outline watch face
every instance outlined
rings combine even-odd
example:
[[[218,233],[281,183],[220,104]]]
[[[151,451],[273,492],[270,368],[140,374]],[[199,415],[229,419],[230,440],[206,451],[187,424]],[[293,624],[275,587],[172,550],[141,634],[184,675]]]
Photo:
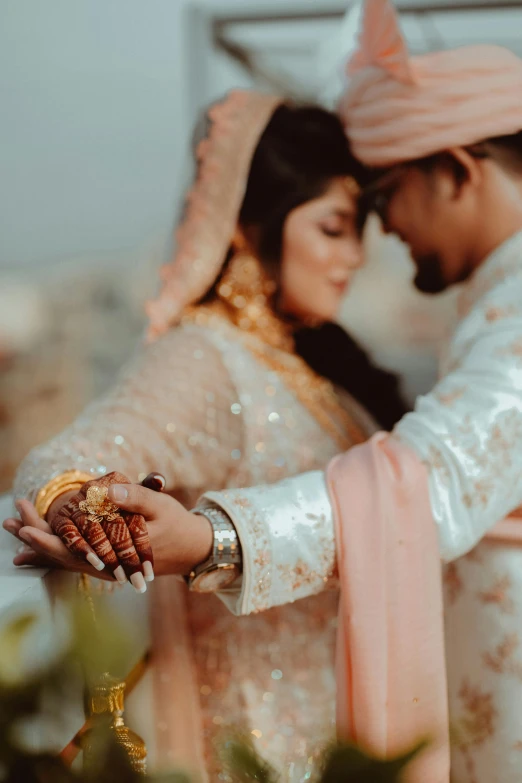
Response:
[[[227,587],[234,582],[239,575],[239,569],[234,565],[222,566],[206,571],[195,577],[190,585],[190,589],[196,592],[207,593],[216,592]]]

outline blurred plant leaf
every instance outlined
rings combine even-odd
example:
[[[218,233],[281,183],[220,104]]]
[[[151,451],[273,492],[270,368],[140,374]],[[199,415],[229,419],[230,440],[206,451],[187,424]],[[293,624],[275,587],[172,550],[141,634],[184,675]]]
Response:
[[[253,781],[261,783],[277,783],[279,778],[273,768],[257,754],[250,739],[240,734],[236,734],[225,742],[221,754],[222,760],[225,768],[235,783],[249,783]]]
[[[348,744],[336,745],[326,752],[314,779],[319,783],[399,783],[406,767],[427,744],[423,741],[410,751],[394,759],[385,761],[375,758]],[[254,780],[263,783],[276,783],[279,779],[275,772],[255,751],[250,741],[236,737],[227,743],[228,749],[224,760],[227,771],[235,783],[249,783]]]
[[[101,605],[96,607],[94,620],[92,607],[81,597],[60,607],[67,624],[67,632],[58,640],[48,617],[42,618],[35,612],[27,611],[8,621],[0,630],[0,783],[143,783],[144,777],[133,769],[125,751],[117,741],[109,718],[97,719],[91,730],[90,742],[94,744],[96,763],[86,770],[72,771],[57,754],[36,751],[23,737],[22,727],[42,725],[46,727],[62,719],[66,701],[81,694],[79,671],[92,680],[105,671],[118,672],[126,656],[126,636],[121,626]],[[186,774],[174,772],[145,778],[152,783],[191,783]],[[27,650],[27,644],[35,641],[33,635],[41,630],[47,631],[45,654],[41,660],[38,647]]]
[[[109,716],[97,719],[90,730],[89,742],[92,749],[89,768],[78,772],[67,767],[62,759],[51,753],[39,752],[24,737],[23,729],[41,725],[63,727],[65,704],[81,692],[79,670],[91,680],[108,671],[119,675],[126,653],[126,636],[121,625],[98,604],[93,612],[93,604],[81,598],[63,607],[63,614],[67,619],[67,626],[53,637],[54,627],[35,613],[25,612],[8,622],[0,631],[0,783],[142,783],[144,777],[134,770],[125,751],[117,741]],[[349,745],[337,745],[328,750],[313,779],[320,783],[399,783],[403,770],[426,744],[422,742],[408,752],[395,759],[384,761],[374,758]],[[222,763],[234,783],[277,783],[279,777],[273,768],[256,753],[251,736],[237,733],[225,742],[221,750]],[[152,783],[191,783],[190,778],[180,771],[146,778]],[[45,639],[42,648],[46,655],[40,656],[40,645],[34,643],[42,630]]]
[[[411,750],[394,759],[384,761],[366,754],[359,749],[350,745],[343,744],[335,746],[326,754],[319,783],[399,783],[402,773],[407,766],[420,751],[425,748],[426,742],[419,743]]]

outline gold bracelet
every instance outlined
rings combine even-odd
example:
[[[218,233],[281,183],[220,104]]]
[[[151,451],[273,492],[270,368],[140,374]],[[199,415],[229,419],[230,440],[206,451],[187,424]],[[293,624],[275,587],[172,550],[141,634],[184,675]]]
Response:
[[[71,470],[63,473],[50,480],[45,486],[40,489],[37,495],[35,503],[35,507],[39,517],[45,519],[48,511],[53,502],[63,494],[72,491],[78,491],[88,481],[94,480],[96,477],[84,472],[77,470]]]

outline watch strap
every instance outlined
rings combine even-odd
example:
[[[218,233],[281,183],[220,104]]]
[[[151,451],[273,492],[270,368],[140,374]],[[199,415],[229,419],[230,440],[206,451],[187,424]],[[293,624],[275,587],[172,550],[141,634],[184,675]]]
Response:
[[[234,565],[240,568],[242,564],[242,554],[238,535],[235,527],[229,517],[222,509],[215,507],[197,507],[191,512],[205,517],[211,524],[213,531],[213,548],[209,558],[194,568],[190,576],[189,580],[196,578],[201,574],[213,568],[225,565]]]

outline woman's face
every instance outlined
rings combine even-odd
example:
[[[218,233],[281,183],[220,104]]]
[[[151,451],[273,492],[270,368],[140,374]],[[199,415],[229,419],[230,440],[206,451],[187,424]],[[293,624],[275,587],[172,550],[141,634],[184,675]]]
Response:
[[[332,320],[338,312],[342,300],[356,271],[361,265],[363,260],[361,243],[356,228],[356,203],[346,178],[340,177],[333,180],[324,194],[299,206],[288,214],[283,230],[281,269],[281,295],[280,306],[283,311],[304,321],[320,322]]]

